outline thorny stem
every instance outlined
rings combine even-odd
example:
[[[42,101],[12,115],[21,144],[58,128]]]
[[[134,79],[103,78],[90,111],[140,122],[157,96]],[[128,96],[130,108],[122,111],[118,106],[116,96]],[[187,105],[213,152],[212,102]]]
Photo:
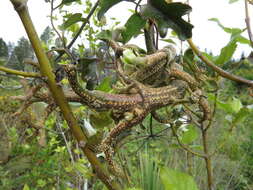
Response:
[[[193,40],[189,39],[187,40],[194,53],[207,65],[210,67],[216,72],[223,77],[233,81],[246,84],[252,87],[253,87],[253,81],[249,80],[243,78],[232,74],[224,70],[217,66],[212,62],[204,56],[203,55],[192,41]]]
[[[245,0],[245,20],[247,28],[248,34],[251,44],[252,48],[253,46],[253,37],[251,28],[250,23],[249,11],[248,6],[248,0]]]

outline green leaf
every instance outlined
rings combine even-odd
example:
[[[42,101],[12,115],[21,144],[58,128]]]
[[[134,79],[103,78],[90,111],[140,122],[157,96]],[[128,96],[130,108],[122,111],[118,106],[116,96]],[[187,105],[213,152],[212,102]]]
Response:
[[[176,148],[177,149],[181,148],[182,147],[178,144],[173,143],[169,145],[169,148],[172,149]]]
[[[219,56],[216,60],[215,63],[218,65],[222,65],[231,59],[237,47],[236,41],[234,40],[233,40],[229,42],[226,46],[222,48]]]
[[[249,109],[247,108],[241,108],[239,112],[237,113],[236,114],[234,117],[232,122],[233,124],[234,125],[238,123],[242,123],[246,117],[247,117],[249,113]]]
[[[141,29],[145,26],[146,20],[142,18],[139,14],[136,13],[132,15],[127,21],[125,25],[125,30],[122,32],[123,42],[126,43],[134,36],[139,34]]]
[[[84,164],[77,162],[74,163],[74,168],[78,171],[84,176],[88,176],[88,170],[85,166]]]
[[[212,21],[217,23],[219,27],[220,27],[226,32],[234,35],[242,32],[242,30],[238,28],[232,28],[226,27],[220,23],[222,22],[218,21],[220,20],[216,18],[210,18],[209,21]]]
[[[90,122],[92,126],[96,129],[102,129],[109,126],[114,122],[111,117],[110,114],[111,113],[107,111],[105,112],[91,112],[90,117]]]
[[[232,110],[234,113],[238,113],[243,106],[240,100],[241,99],[238,99],[234,97],[233,98],[230,102],[229,100],[229,104],[230,104]]]
[[[193,62],[195,54],[194,56],[194,54],[192,50],[193,49],[188,48],[190,49],[187,49],[184,53],[183,59],[185,63],[186,62],[190,64]]]
[[[229,43],[224,47],[222,49],[219,56],[215,61],[215,62],[217,65],[221,65],[225,63],[231,59],[233,55],[236,50],[237,46],[237,42],[244,44],[246,44],[250,45],[250,41],[243,37],[241,34],[244,30],[242,30],[238,28],[230,28],[223,26],[217,18],[211,18],[210,21],[214,21],[215,22],[226,32],[232,35],[231,36]]]
[[[104,40],[112,40],[112,32],[109,30],[105,30],[101,31],[100,33],[98,33],[96,37],[99,39]]]
[[[203,151],[203,146],[201,145],[189,145],[189,147],[195,150],[202,151]]]
[[[198,190],[197,186],[192,177],[185,173],[184,173],[168,168],[165,167],[161,169],[161,179],[165,190]]]
[[[80,1],[78,0],[62,0],[61,4],[66,4],[71,3],[76,1]]]
[[[177,34],[180,39],[183,40],[190,38],[192,35],[192,30],[193,26],[189,23],[183,20],[181,17],[191,11],[191,7],[188,5],[181,3],[167,3],[163,0],[150,0],[148,4],[144,5],[141,6],[140,14],[145,18],[150,18],[155,19],[158,24],[158,29],[160,33],[161,37],[165,37],[164,28],[172,28]]]
[[[184,144],[189,144],[196,140],[197,139],[199,135],[198,136],[198,131],[194,125],[187,125],[189,126],[184,127],[188,130],[184,132],[181,137],[181,142]]]
[[[109,76],[107,77],[105,77],[102,81],[96,88],[96,90],[104,91],[105,92],[110,92],[108,91],[112,90],[111,86],[110,86],[112,78]]]
[[[146,66],[146,59],[140,56],[138,56],[137,52],[139,51],[138,48],[139,47],[132,47],[131,49],[127,49],[123,51],[123,56],[121,56],[121,60],[125,65],[124,64],[125,69],[129,68],[133,68],[134,67],[139,66],[141,67]]]
[[[176,44],[172,39],[171,39],[161,39],[159,40],[169,43],[177,45]]]
[[[235,3],[236,2],[240,0],[229,0],[229,4]]]
[[[229,104],[227,103],[222,102],[218,100],[218,97],[216,100],[217,108],[218,106],[221,110],[222,109],[228,113],[231,113],[231,108]],[[208,94],[208,100],[213,101],[215,100],[215,98],[213,94]]]
[[[230,41],[234,41],[238,42],[242,44],[246,44],[251,46],[251,45],[250,41],[246,38],[242,36],[241,37],[241,33],[245,31],[245,29],[236,28],[232,28],[226,27],[223,25],[221,23],[217,18],[212,18],[208,20],[211,21],[212,21],[217,23],[219,27],[220,27],[226,32],[230,34],[231,34],[231,38]]]
[[[181,3],[166,3],[166,1],[164,0],[149,0],[149,2],[152,6],[156,8],[160,11],[165,15],[169,17],[175,18],[180,17],[187,14],[191,12],[192,8],[189,5]]]
[[[213,62],[215,62],[215,61],[218,57],[219,56],[215,56],[209,53],[203,52],[201,53],[208,59]]]
[[[168,25],[166,21],[162,19],[160,20],[158,20],[158,31],[161,38],[165,38],[167,34],[168,30]]]
[[[100,10],[98,12],[97,17],[98,15],[98,19],[99,21],[109,9],[113,6],[122,1],[124,0],[100,0],[99,4],[100,6]]]
[[[134,64],[134,59],[135,61],[136,56],[133,51],[134,50],[128,49],[127,49],[123,51],[123,57],[122,55],[121,59],[124,64]]]
[[[74,14],[73,14],[64,22],[62,26],[63,28],[64,29],[65,29],[78,22],[83,21],[82,14],[80,13],[76,13]]]
[[[240,35],[236,35],[235,37],[234,35],[234,40],[239,43],[244,44],[251,46],[250,40],[249,40],[246,38]]]
[[[238,113],[243,107],[243,106],[240,100],[234,97],[233,96],[232,100],[229,100],[229,101],[225,103],[218,100],[218,99],[216,100],[217,106],[221,109],[222,109],[228,113],[232,114],[233,113]],[[209,94],[208,97],[209,100],[214,101],[214,96],[211,94]]]
[[[227,113],[231,113],[232,112],[231,107],[228,103],[224,103],[220,102],[216,104],[220,107],[218,108],[220,108],[227,112]]]
[[[23,190],[30,190],[29,186],[26,184],[25,184],[23,188]]]
[[[37,181],[37,185],[38,187],[42,187],[42,188],[48,183],[43,179],[38,179]]]

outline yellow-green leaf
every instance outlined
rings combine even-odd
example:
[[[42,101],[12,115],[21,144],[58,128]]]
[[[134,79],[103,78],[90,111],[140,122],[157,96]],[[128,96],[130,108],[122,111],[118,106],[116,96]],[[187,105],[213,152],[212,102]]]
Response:
[[[196,140],[198,137],[199,136],[197,128],[193,125],[189,125],[184,128],[188,129],[182,134],[181,139],[182,143],[185,144],[189,144]]]
[[[30,190],[29,186],[26,184],[25,184],[23,188],[23,190]]]
[[[161,169],[161,179],[165,190],[198,190],[197,186],[192,177],[190,175],[165,167]]]

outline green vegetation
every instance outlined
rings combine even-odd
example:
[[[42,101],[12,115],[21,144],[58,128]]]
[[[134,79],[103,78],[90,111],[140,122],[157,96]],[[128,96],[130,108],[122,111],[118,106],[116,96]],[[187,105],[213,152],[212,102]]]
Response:
[[[239,43],[252,48],[251,29],[249,25],[245,28],[229,28],[217,18],[209,19],[223,29],[230,37],[229,42],[222,48],[217,56],[209,52],[201,52],[192,41],[192,24],[183,19],[186,14],[190,17],[191,5],[162,0],[151,0],[147,1],[130,0],[126,2],[134,5],[125,24],[116,19],[107,17],[107,11],[124,0],[79,1],[81,0],[44,1],[51,4],[51,26],[46,28],[39,39],[29,16],[26,0],[10,0],[22,21],[28,35],[28,39],[23,37],[15,45],[0,39],[0,189],[13,190],[92,190],[122,190],[249,190],[253,189],[253,90],[253,76],[252,55],[243,56],[239,59],[233,58]],[[78,83],[83,87],[82,96],[77,92],[73,77],[66,71],[74,67],[77,72]],[[144,41],[145,48],[129,43],[134,37]],[[248,7],[253,2],[245,0],[245,11],[248,18]],[[163,106],[164,97],[171,98],[171,102]],[[174,47],[179,48],[181,53],[175,52]],[[168,47],[163,48],[161,43]],[[230,3],[238,3],[231,0]]]

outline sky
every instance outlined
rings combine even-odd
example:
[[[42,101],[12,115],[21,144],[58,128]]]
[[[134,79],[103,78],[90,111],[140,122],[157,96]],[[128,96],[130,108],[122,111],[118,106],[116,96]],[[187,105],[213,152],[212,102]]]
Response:
[[[218,18],[225,26],[230,27],[245,28],[244,0],[239,0],[237,3],[229,4],[229,0],[190,0],[190,4],[192,7],[191,22],[194,26],[193,33],[193,42],[203,50],[206,49],[211,51],[215,54],[219,54],[221,48],[224,47],[229,40],[229,35],[219,28],[217,24],[207,20],[211,18]],[[0,9],[0,18],[1,26],[5,26],[0,28],[0,36],[6,41],[16,42],[21,37],[26,35],[21,22],[17,14],[14,10],[9,0],[1,0]],[[33,20],[38,33],[41,34],[46,27],[51,24],[48,16],[50,12],[50,4],[45,2],[44,0],[29,0],[28,3],[30,14]],[[130,15],[128,9],[132,8],[129,3],[123,2],[109,10],[106,16],[112,17],[116,17],[124,23]],[[237,55],[240,55],[242,51],[246,52],[246,56],[250,52],[250,48],[247,46],[239,45],[237,49]],[[248,39],[247,33],[245,35]]]

